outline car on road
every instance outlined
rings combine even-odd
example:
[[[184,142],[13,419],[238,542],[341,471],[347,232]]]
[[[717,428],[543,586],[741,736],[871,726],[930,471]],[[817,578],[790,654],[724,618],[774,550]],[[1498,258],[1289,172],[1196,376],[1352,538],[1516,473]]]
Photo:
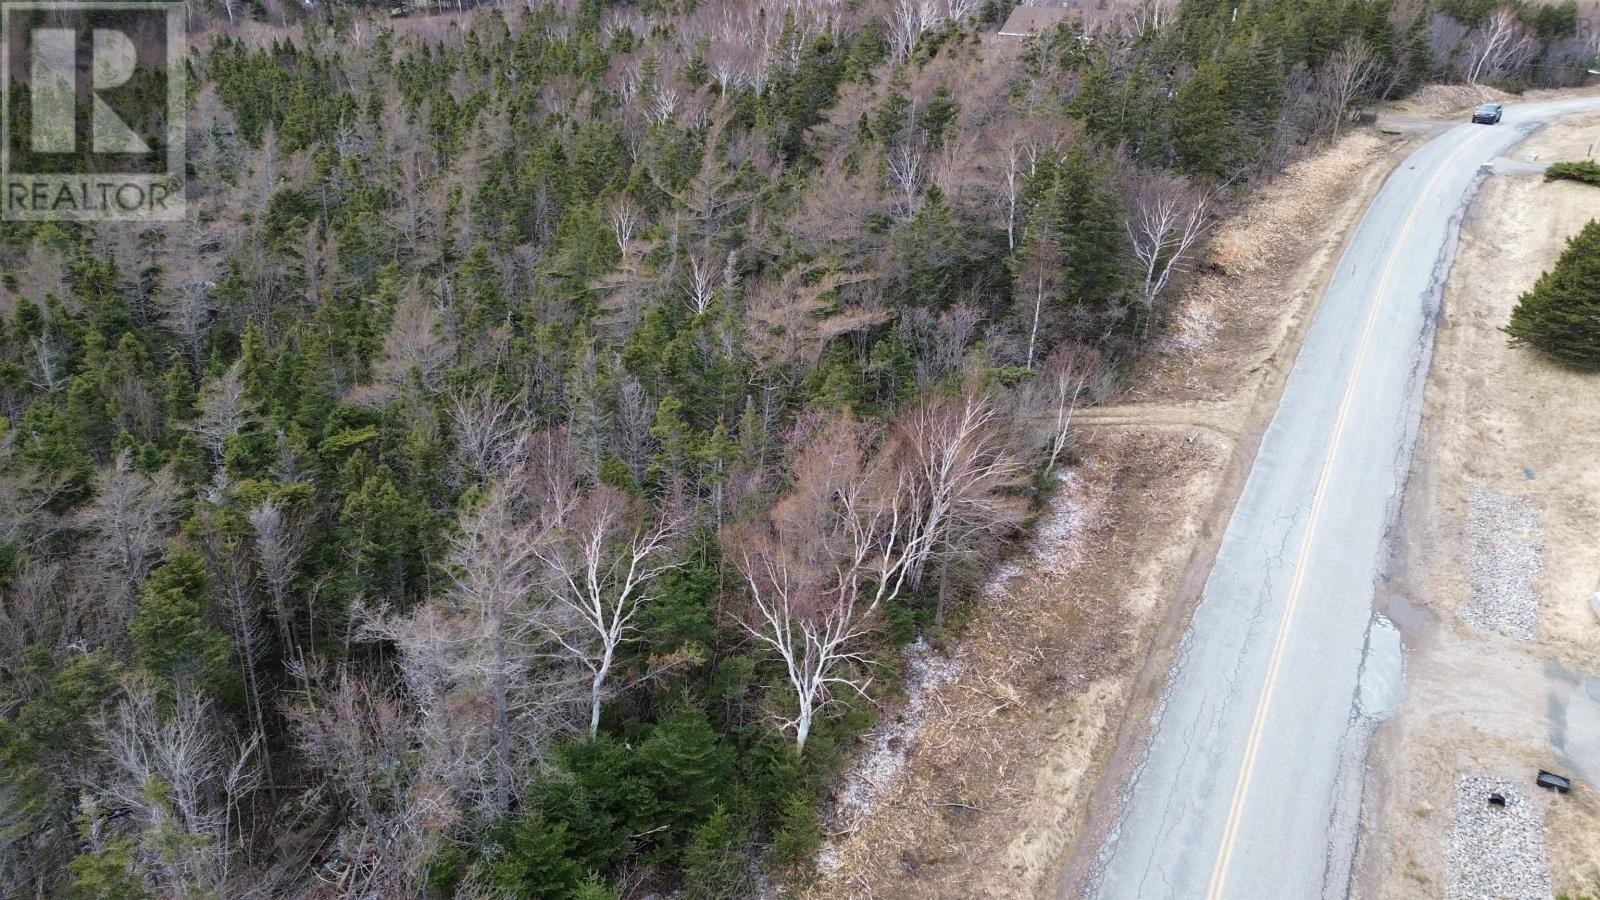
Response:
[[[1475,124],[1497,124],[1501,121],[1502,113],[1502,105],[1495,103],[1483,103],[1475,110],[1471,121]]]

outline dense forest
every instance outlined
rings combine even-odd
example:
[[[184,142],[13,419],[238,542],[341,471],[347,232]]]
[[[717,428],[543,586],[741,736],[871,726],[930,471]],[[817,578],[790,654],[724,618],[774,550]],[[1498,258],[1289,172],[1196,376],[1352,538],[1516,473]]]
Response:
[[[695,898],[753,896],[774,878],[803,879],[818,846],[828,788],[896,681],[903,646],[956,636],[978,586],[1074,461],[1069,413],[1134,376],[1215,222],[1252,187],[1337,135],[1360,104],[1442,78],[1516,85],[1571,81],[1588,61],[1572,8],[1478,0],[1196,0],[1098,3],[1027,44],[993,36],[1009,6],[968,0],[750,0],[405,7],[192,1],[189,221],[176,225],[5,223],[0,249],[0,892],[14,897],[618,897],[681,889]]]

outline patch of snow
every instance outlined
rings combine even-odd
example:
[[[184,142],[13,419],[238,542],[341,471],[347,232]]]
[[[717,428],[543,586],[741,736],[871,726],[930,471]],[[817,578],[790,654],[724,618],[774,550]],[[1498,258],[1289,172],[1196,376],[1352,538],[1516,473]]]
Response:
[[[824,832],[845,835],[872,811],[875,801],[905,773],[909,753],[939,691],[961,673],[961,663],[934,651],[921,637],[904,650],[908,668],[903,684],[905,699],[891,723],[884,723],[871,736],[871,745],[841,783]],[[1011,582],[1025,570],[1059,573],[1080,560],[1082,536],[1090,526],[1094,510],[1084,497],[1087,488],[1079,474],[1065,470],[1057,477],[1061,483],[1051,500],[1051,509],[1037,526],[1027,550],[997,567],[984,587],[981,595],[991,603],[1006,599]],[[836,842],[828,839],[817,853],[817,867],[824,872],[834,872],[841,863]]]
[[[1057,477],[1061,483],[1051,500],[1051,509],[1037,525],[1027,552],[1003,563],[997,568],[982,591],[984,599],[993,602],[1007,598],[1011,582],[1026,569],[1059,576],[1081,560],[1082,536],[1091,523],[1093,510],[1084,497],[1085,487],[1082,477],[1071,471],[1065,471]]]
[[[906,649],[907,672],[903,686],[907,697],[892,722],[883,725],[872,736],[871,746],[845,779],[837,794],[831,816],[834,831],[847,831],[870,811],[875,800],[903,774],[911,745],[925,720],[929,703],[941,687],[953,679],[959,671],[959,665],[933,649],[921,638]],[[818,864],[826,871],[837,865],[837,854],[825,846],[819,854]]]

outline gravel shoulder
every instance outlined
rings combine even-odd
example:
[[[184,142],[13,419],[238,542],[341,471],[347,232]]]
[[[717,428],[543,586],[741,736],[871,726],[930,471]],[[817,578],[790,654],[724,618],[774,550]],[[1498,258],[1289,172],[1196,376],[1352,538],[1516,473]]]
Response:
[[[1587,886],[1600,861],[1600,625],[1591,606],[1600,577],[1600,544],[1593,539],[1600,503],[1600,378],[1563,371],[1527,351],[1509,349],[1501,332],[1518,295],[1555,261],[1567,237],[1600,212],[1600,189],[1523,174],[1490,177],[1468,215],[1449,280],[1424,401],[1424,419],[1380,605],[1403,630],[1408,652],[1406,694],[1398,715],[1381,727],[1369,766],[1356,897],[1542,897]],[[1585,158],[1600,140],[1600,115],[1559,121],[1512,152],[1517,160]],[[1560,797],[1532,786],[1539,767],[1574,775],[1578,787]],[[1510,801],[1505,809],[1487,804],[1486,794],[1498,788]]]

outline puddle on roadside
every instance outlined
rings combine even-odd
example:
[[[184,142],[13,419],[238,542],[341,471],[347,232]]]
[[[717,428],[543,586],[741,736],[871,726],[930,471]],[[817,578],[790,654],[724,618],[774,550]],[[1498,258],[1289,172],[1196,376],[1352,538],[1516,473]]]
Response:
[[[1378,579],[1373,602],[1374,611],[1388,620],[1398,631],[1408,645],[1413,645],[1417,639],[1434,620],[1434,613],[1416,604],[1405,594],[1396,588],[1397,580],[1386,577]]]
[[[1357,704],[1361,714],[1375,721],[1386,720],[1397,710],[1404,696],[1404,654],[1402,634],[1386,615],[1373,615],[1369,627],[1358,682]]]
[[[1545,664],[1544,670],[1548,680],[1547,709],[1550,745],[1555,755],[1555,762],[1582,774],[1591,783],[1600,778],[1600,678],[1570,671],[1552,662]]]

